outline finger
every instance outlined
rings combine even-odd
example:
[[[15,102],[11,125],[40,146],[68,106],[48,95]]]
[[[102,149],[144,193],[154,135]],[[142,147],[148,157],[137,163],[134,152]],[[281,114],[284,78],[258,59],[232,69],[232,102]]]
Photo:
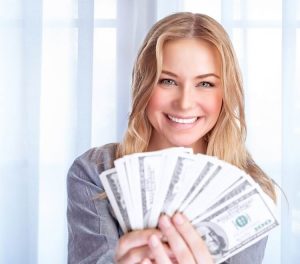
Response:
[[[117,260],[117,263],[120,264],[135,263],[139,263],[142,261],[140,260],[146,259],[153,260],[154,258],[153,254],[151,250],[148,245],[140,247],[130,249],[123,257]],[[172,261],[172,263],[178,263],[175,261],[176,259],[174,254],[166,243],[162,243],[164,250],[166,254]]]
[[[151,255],[152,253],[148,245],[144,245],[146,246],[136,247],[131,249],[124,255],[119,259],[117,261],[118,264],[124,264],[139,263],[144,259],[151,258]]]
[[[160,231],[156,229],[146,229],[148,230],[143,230],[133,231],[124,235],[119,239],[116,251],[116,260],[118,260],[122,258],[130,249],[137,247],[144,246],[142,245],[147,245],[149,239],[152,234],[156,234],[158,237],[162,237],[162,235]]]
[[[183,214],[177,213],[172,217],[172,221],[175,227],[183,238],[192,252],[193,255],[197,262],[198,263],[213,263],[212,258],[208,249],[205,243],[202,239],[199,233],[195,229],[190,222]]]
[[[144,259],[141,263],[142,264],[152,264],[152,261],[148,258]]]
[[[151,235],[151,236],[148,242],[149,247],[151,250],[152,255],[155,261],[155,263],[160,264],[172,264],[172,263],[165,250],[163,244],[158,238],[156,235]]]
[[[159,227],[163,234],[167,239],[171,249],[179,263],[195,263],[195,260],[188,246],[175,227],[171,222],[168,216],[164,215],[162,215],[159,220]]]
[[[116,260],[118,264],[136,263],[140,263],[141,261],[142,260],[146,258],[152,259],[154,258],[152,252],[147,244],[146,246],[137,247],[130,249],[127,253],[117,260]],[[167,255],[171,260],[175,258],[174,254],[173,253],[170,249],[168,245],[165,243],[163,243],[164,250]]]

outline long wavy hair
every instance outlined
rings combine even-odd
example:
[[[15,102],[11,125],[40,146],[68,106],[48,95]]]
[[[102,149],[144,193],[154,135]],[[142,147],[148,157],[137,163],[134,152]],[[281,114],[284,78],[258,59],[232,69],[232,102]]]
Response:
[[[207,149],[206,154],[216,156],[244,170],[252,176],[255,181],[259,183],[265,192],[275,201],[276,197],[273,181],[264,173],[254,161],[245,146],[246,134],[246,128],[244,106],[244,94],[241,75],[239,65],[231,42],[228,35],[222,26],[212,18],[206,15],[187,12],[180,12],[168,16],[154,24],[148,33],[138,53],[133,70],[132,79],[132,106],[128,124],[128,128],[122,141],[117,148],[116,157],[118,158],[128,154],[147,151],[152,131],[152,127],[147,117],[146,112],[147,105],[152,93],[154,85],[157,83],[162,69],[162,52],[165,42],[185,38],[198,38],[206,41],[215,46],[220,55],[221,61],[221,81],[223,92],[223,102],[220,114],[215,125],[209,133],[205,136],[207,143]]]

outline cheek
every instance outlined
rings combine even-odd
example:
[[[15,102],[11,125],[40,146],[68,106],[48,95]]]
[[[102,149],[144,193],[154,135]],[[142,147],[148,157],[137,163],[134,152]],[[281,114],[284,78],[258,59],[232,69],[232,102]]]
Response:
[[[155,113],[159,108],[159,102],[155,96],[155,94],[153,94],[150,99],[146,108],[146,113],[149,120],[152,125],[155,125],[152,123],[156,123],[154,121]]]
[[[154,91],[153,94],[152,94],[147,106],[147,114],[150,115],[157,111],[162,110],[164,104],[164,100],[161,98],[163,98],[162,94],[158,91]]]
[[[212,96],[208,98],[206,98],[204,105],[205,111],[212,114],[219,115],[220,111],[221,111],[222,103],[222,96],[220,95],[215,95],[217,96]]]

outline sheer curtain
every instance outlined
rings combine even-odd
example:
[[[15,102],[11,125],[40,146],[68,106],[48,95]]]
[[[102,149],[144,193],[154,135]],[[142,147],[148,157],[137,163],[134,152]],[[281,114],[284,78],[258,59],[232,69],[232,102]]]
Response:
[[[136,52],[149,27],[159,18],[176,11],[188,11],[205,13],[214,17],[224,25],[231,36],[239,58],[243,72],[246,92],[246,110],[248,125],[248,147],[256,160],[266,172],[278,182],[287,197],[289,207],[284,199],[279,199],[279,215],[282,225],[270,235],[264,263],[297,263],[300,258],[298,247],[300,243],[300,170],[297,165],[300,154],[300,76],[300,21],[300,3],[296,0],[229,0],[225,1],[217,0],[204,1],[188,0],[166,1],[132,0],[0,0],[0,183],[0,263],[66,263],[67,248],[66,201],[66,173],[74,158],[89,148],[118,140],[122,137],[129,112],[131,70]]]

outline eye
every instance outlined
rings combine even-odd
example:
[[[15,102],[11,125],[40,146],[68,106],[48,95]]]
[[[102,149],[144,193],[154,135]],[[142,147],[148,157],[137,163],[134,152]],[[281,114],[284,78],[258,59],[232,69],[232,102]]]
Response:
[[[205,81],[201,82],[200,82],[198,86],[206,88],[210,88],[215,86],[213,83]]]
[[[175,81],[171,79],[160,79],[159,82],[159,84],[165,85],[166,86],[177,85]]]

